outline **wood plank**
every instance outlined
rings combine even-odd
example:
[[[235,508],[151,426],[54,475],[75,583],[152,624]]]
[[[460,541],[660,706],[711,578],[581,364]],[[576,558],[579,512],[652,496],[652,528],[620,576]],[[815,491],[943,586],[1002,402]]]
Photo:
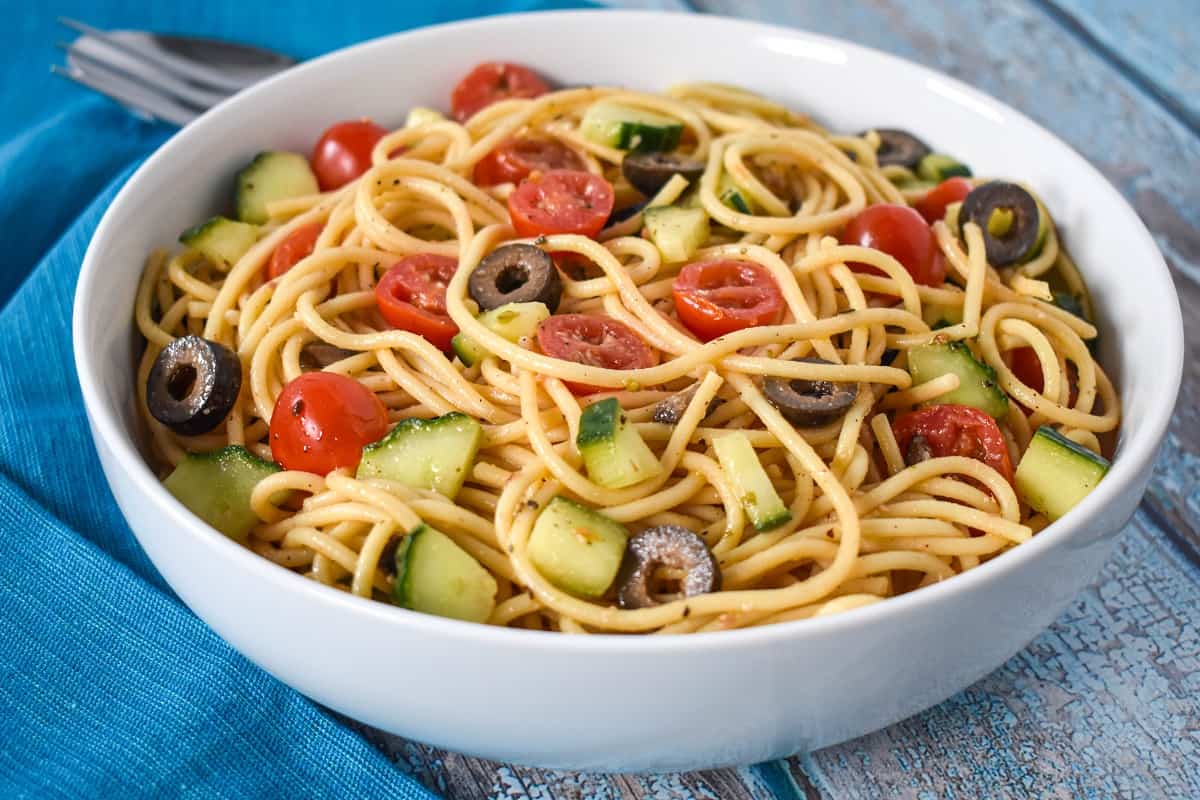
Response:
[[[1200,59],[1195,55],[1200,48],[1200,5],[1193,0],[1158,0],[1151,6],[1126,0],[1035,0],[1049,13],[1056,16],[1067,26],[1078,26],[1080,35],[1094,40],[1096,47],[1107,52],[1118,67],[1129,74],[1165,104],[1176,107],[1176,115],[1188,122],[1194,132],[1200,131]]]

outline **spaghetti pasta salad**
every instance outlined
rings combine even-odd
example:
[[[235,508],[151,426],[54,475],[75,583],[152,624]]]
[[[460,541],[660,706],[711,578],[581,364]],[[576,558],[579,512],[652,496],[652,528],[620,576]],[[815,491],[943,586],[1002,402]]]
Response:
[[[1002,178],[984,178],[901,129],[835,133],[766,98],[722,84],[685,84],[654,94],[599,87],[556,89],[522,65],[486,62],[465,76],[450,97],[450,114],[415,107],[396,131],[363,119],[339,122],[323,133],[311,153],[260,153],[236,176],[233,211],[182,233],[180,250],[151,254],[136,297],[136,323],[146,342],[136,380],[156,465],[168,489],[194,514],[263,557],[331,587],[426,613],[497,625],[574,633],[711,631],[805,618],[863,606],[952,577],[1021,544],[1077,504],[1104,477],[1120,412],[1113,385],[1093,356],[1095,309],[1036,189]]]

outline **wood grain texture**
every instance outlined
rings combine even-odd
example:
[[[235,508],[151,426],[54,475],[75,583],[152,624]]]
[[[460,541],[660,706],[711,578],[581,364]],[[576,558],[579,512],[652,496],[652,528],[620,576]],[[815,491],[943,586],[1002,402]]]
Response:
[[[1173,268],[1189,335],[1184,390],[1143,511],[1132,522],[1102,574],[1053,627],[992,675],[933,709],[875,734],[812,754],[750,768],[647,777],[581,775],[511,767],[450,754],[360,727],[368,737],[432,788],[451,798],[572,798],[680,800],[684,798],[846,800],[880,798],[1200,798],[1200,453],[1200,180],[1200,139],[1171,101],[1193,114],[1197,108],[1200,37],[1198,0],[1167,0],[1152,9],[1134,0],[979,0],[975,2],[888,0],[808,4],[792,0],[690,0],[700,10],[778,22],[859,42],[941,69],[1017,107],[1070,143],[1103,172],[1140,213]]]

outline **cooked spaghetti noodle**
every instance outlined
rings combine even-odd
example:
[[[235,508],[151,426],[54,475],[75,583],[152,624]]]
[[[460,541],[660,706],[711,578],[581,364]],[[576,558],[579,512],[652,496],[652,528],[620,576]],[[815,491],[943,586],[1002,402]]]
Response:
[[[1088,320],[1048,302],[1050,279],[1081,295],[1083,283],[1051,225],[1038,255],[1015,269],[988,264],[984,228],[936,221],[931,228],[949,280],[924,286],[888,252],[839,240],[848,223],[870,205],[912,203],[926,191],[905,168],[878,166],[879,135],[837,136],[769,100],[723,86],[691,83],[657,95],[596,87],[497,101],[461,123],[437,118],[390,132],[375,144],[370,169],[340,189],[274,201],[253,245],[231,265],[218,264],[191,248],[151,255],[136,297],[136,324],[147,342],[137,377],[155,461],[164,476],[187,455],[235,444],[271,461],[271,420],[283,388],[310,369],[305,352],[316,343],[338,348],[322,369],[356,380],[384,403],[389,424],[459,411],[482,423],[482,442],[464,486],[453,500],[437,492],[339,469],[322,475],[286,468],[258,482],[249,501],[256,519],[246,543],[255,553],[331,587],[386,601],[394,595],[396,543],[426,523],[443,532],[496,578],[491,624],[575,633],[712,631],[807,618],[864,606],[962,573],[1025,541],[1048,524],[988,461],[960,453],[913,459],[892,429],[897,417],[961,387],[954,372],[915,385],[907,354],[929,342],[963,342],[1013,401],[999,422],[1007,457],[1015,465],[1043,424],[1092,451],[1108,445],[1120,415],[1113,386],[1087,347],[1098,331]],[[580,133],[586,109],[601,99],[653,112],[683,125],[681,150],[705,165],[691,189],[713,228],[692,261],[726,259],[757,265],[776,283],[784,305],[778,320],[701,341],[681,323],[670,298],[683,263],[670,263],[641,230],[641,211],[593,236],[553,234],[534,239],[538,247],[587,268],[564,272],[560,314],[590,314],[622,322],[655,351],[655,364],[617,370],[553,357],[528,340],[512,341],[481,322],[467,287],[472,270],[500,245],[517,240],[506,203],[512,183],[481,187],[471,178],[480,161],[515,136],[557,141],[615,187],[618,203],[636,197],[619,168],[626,153]],[[565,590],[540,572],[530,554],[530,534],[542,510],[558,494],[594,509],[635,533],[659,525],[681,526],[699,535],[720,566],[721,589],[684,597],[679,569],[659,568],[652,577],[653,605],[635,608]],[[163,347],[185,335],[202,336],[237,353],[245,379],[227,417],[209,433],[180,436],[146,412],[146,383]],[[417,252],[449,256],[459,263],[446,288],[446,315],[489,355],[469,368],[416,333],[391,327],[377,312],[375,286],[392,263]],[[576,441],[584,408],[612,396],[660,465],[655,478],[609,489],[588,477]],[[791,517],[778,527],[756,532],[712,443],[732,431],[743,431]],[[831,423],[797,427],[763,392],[770,378],[856,386],[854,402]],[[313,251],[279,277],[266,280],[264,267],[288,235],[313,222],[321,226]],[[693,392],[674,424],[655,421],[656,405],[691,386]],[[1010,356],[1030,347],[1041,371],[1039,387],[1019,377]],[[726,174],[746,199],[740,210],[720,195]],[[674,202],[688,183],[676,180],[656,203]]]

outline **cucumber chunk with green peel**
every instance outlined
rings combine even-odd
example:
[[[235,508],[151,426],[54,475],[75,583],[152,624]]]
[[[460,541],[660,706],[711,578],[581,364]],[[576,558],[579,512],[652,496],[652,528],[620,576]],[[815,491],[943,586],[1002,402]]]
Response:
[[[722,174],[718,182],[717,195],[723,204],[743,214],[756,214],[760,210],[757,204],[746,191],[739,186],[728,172]]]
[[[261,459],[240,445],[231,445],[212,453],[188,453],[165,480],[164,485],[181,503],[211,526],[232,539],[244,543],[250,530],[259,523],[259,518],[251,508],[250,501],[253,490],[261,480],[280,471],[279,465]]]
[[[916,173],[923,181],[927,181],[936,185],[952,177],[972,177],[972,171],[968,166],[947,155],[939,153],[930,153],[922,158],[917,164]]]
[[[685,208],[673,206],[647,208],[643,215],[644,224],[652,242],[658,247],[666,262],[673,263],[684,262],[691,258],[708,239],[710,231],[708,214],[701,208]]]
[[[783,502],[761,464],[749,440],[744,433],[732,432],[714,438],[713,447],[723,471],[735,488],[744,510],[757,531],[767,531],[784,524],[793,518],[791,512]]]
[[[1059,519],[1091,492],[1111,468],[1108,460],[1066,438],[1053,428],[1042,425],[1032,438],[1015,471],[1015,486],[1019,497],[1033,509],[1044,514],[1051,520]]]
[[[511,342],[519,344],[534,337],[538,326],[551,315],[546,305],[540,302],[527,302],[523,303],[509,303],[483,313],[477,318],[481,324]],[[491,354],[487,349],[460,332],[452,338],[451,345],[453,350],[466,367],[472,366]]]
[[[636,484],[661,474],[662,466],[635,428],[627,420],[616,398],[608,398],[588,406],[581,415],[576,443],[585,464],[589,478],[596,483],[607,488],[622,488]]]
[[[232,220],[222,216],[217,216],[184,232],[178,239],[181,243],[200,252],[216,267],[227,272],[257,241],[259,230],[256,225]]]
[[[236,202],[238,216],[241,221],[254,224],[262,224],[268,221],[267,205],[280,200],[319,193],[317,181],[307,159],[298,153],[279,151],[260,152],[237,176]]]
[[[1008,412],[1008,398],[998,384],[994,369],[976,359],[967,344],[957,341],[916,346],[908,351],[908,369],[914,384],[922,384],[951,372],[959,377],[959,387],[935,398],[930,402],[940,404],[959,404],[977,408],[998,419],[1003,418]]]
[[[538,517],[531,533],[528,545],[528,556],[541,575],[558,588],[583,597],[600,597],[605,593],[615,578],[623,558],[629,536],[624,526],[594,510],[561,496],[555,496]]]
[[[460,412],[452,412],[433,419],[408,419],[400,421],[382,440],[365,446],[356,476],[361,479],[377,478],[391,480],[414,488],[434,490],[451,499],[457,495],[473,466],[482,436],[482,427],[478,421]]]
[[[486,622],[493,612],[498,588],[495,578],[475,559],[445,534],[424,524],[406,537],[396,549],[396,576],[394,593],[397,605],[419,612],[473,622]]]
[[[585,113],[580,126],[581,134],[590,141],[604,146],[641,152],[674,150],[678,145],[683,128],[682,124],[675,119],[647,110],[605,100],[601,100],[592,104]]]

